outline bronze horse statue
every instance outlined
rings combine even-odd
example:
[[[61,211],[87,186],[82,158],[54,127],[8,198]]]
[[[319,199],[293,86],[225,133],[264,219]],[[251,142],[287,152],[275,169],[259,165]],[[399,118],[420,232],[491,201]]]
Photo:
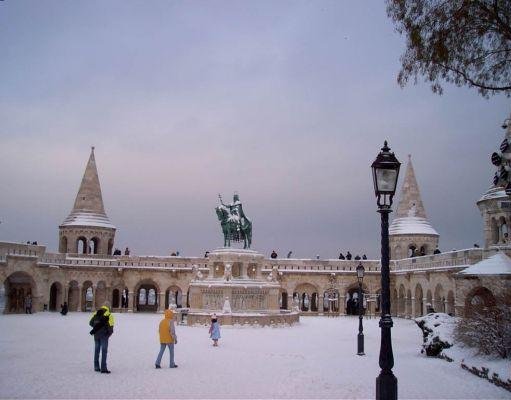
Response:
[[[232,241],[239,242],[243,240],[244,244],[244,249],[250,248],[252,237],[252,222],[245,217],[241,218],[236,215],[231,215],[227,207],[222,205],[216,207],[215,210],[218,218],[221,224],[222,231],[224,236],[224,247],[230,247]]]

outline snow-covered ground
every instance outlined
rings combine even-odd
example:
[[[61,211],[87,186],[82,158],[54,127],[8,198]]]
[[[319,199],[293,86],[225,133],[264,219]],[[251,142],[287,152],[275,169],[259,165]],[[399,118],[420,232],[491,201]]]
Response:
[[[245,328],[223,327],[219,347],[212,347],[206,327],[177,326],[178,341],[176,352],[177,369],[154,369],[154,363],[159,347],[156,327],[162,315],[148,314],[115,314],[116,321],[115,332],[110,341],[108,366],[113,372],[109,375],[93,372],[93,340],[89,334],[88,313],[72,313],[64,317],[57,313],[39,313],[32,315],[0,315],[0,398],[321,398],[374,398],[376,377],[379,372],[378,362],[380,335],[377,319],[364,319],[365,347],[366,356],[356,356],[356,338],[358,322],[357,317],[302,317],[299,325],[279,328]],[[476,399],[511,398],[510,393],[461,369],[458,365],[419,354],[422,341],[421,332],[412,320],[395,319],[392,333],[399,398],[431,399],[442,398]],[[163,361],[168,363],[167,353]]]

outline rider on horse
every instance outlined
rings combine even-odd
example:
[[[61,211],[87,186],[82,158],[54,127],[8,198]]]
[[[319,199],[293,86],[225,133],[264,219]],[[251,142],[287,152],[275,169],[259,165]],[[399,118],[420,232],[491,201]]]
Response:
[[[230,239],[237,241],[245,241],[245,248],[249,248],[251,243],[252,229],[252,225],[251,221],[247,218],[243,211],[242,204],[239,199],[239,196],[236,192],[233,197],[233,202],[229,204],[224,204],[220,195],[219,196],[220,202],[222,206],[219,208],[223,208],[223,209],[228,212],[227,222],[235,226],[235,229],[230,230]]]

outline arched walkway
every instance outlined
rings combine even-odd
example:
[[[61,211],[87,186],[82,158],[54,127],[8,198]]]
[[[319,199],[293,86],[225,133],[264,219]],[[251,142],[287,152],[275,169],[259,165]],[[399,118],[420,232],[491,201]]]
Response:
[[[30,275],[24,272],[14,272],[6,278],[4,282],[5,298],[6,299],[4,313],[25,313],[25,302],[28,296],[32,304],[32,311],[38,310],[36,287],[34,280]]]

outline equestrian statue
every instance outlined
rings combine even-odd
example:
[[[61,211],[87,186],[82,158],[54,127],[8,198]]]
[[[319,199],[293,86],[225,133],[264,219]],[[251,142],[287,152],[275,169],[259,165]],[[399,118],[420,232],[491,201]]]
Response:
[[[243,211],[242,204],[239,199],[239,196],[236,192],[233,197],[233,202],[229,204],[224,204],[221,196],[219,193],[219,197],[221,205],[217,206],[215,210],[219,219],[224,237],[224,247],[230,247],[231,241],[238,242],[244,241],[244,249],[250,248],[252,237],[252,223],[245,215]]]

